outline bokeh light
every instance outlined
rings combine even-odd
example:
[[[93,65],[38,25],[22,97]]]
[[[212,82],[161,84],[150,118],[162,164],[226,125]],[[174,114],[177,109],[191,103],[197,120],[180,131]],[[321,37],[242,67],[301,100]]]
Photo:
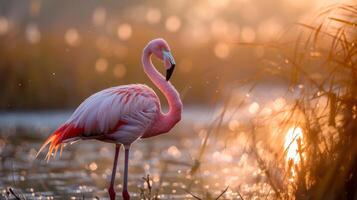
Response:
[[[277,98],[273,103],[273,106],[274,110],[278,111],[282,109],[283,109],[283,108],[286,104],[286,100],[284,98],[280,97],[281,98]]]
[[[176,32],[180,29],[181,25],[181,21],[179,17],[175,16],[171,16],[167,18],[165,24],[166,29],[171,32]]]
[[[104,58],[101,58],[97,59],[97,60],[95,64],[95,68],[98,73],[103,73],[107,70],[108,66],[108,61]]]
[[[253,104],[252,102],[248,109],[249,113],[254,114],[256,114],[259,110],[260,106],[257,102],[253,102]]]
[[[177,158],[181,157],[181,153],[179,149],[175,146],[170,146],[167,151],[169,155],[175,158]]]
[[[222,19],[214,19],[211,24],[211,31],[214,37],[221,38],[221,37],[226,35],[228,31],[228,24]]]
[[[249,27],[243,27],[241,31],[241,39],[245,42],[249,42],[247,43],[253,42],[255,41],[256,35],[256,34],[253,28]]]
[[[106,21],[106,13],[107,13],[105,9],[103,7],[99,7],[95,9],[92,17],[92,21],[95,26],[99,26],[104,25],[104,24]]]
[[[113,72],[114,76],[119,79],[123,78],[126,74],[126,70],[127,71],[125,66],[122,64],[118,64],[114,67]]]
[[[41,34],[40,30],[39,30],[37,25],[33,23],[29,23],[31,24],[28,24],[25,31],[26,39],[27,39],[29,43],[34,44],[38,43],[39,42],[41,38]]]
[[[231,131],[235,131],[238,130],[240,124],[238,120],[231,120],[228,125],[228,127]]]
[[[286,159],[287,161],[292,160],[295,164],[299,163],[300,159],[300,156],[298,152],[299,148],[298,145],[298,141],[300,141],[302,145],[303,141],[303,132],[301,128],[299,127],[290,127],[285,136],[284,147],[286,151]]]
[[[147,11],[146,15],[146,19],[148,23],[152,24],[156,24],[160,22],[161,18],[161,13],[159,9],[155,8],[149,8]]]
[[[92,171],[94,171],[98,169],[98,165],[94,162],[92,162],[91,164],[90,162],[89,169]]]
[[[119,26],[117,30],[117,34],[120,39],[125,41],[126,40],[130,39],[130,38],[132,35],[132,28],[130,24],[126,23],[120,25]]]
[[[266,20],[261,23],[258,28],[258,32],[259,36],[262,40],[267,41],[275,39],[277,39],[282,31],[282,27],[280,23],[277,19],[273,18]]]
[[[80,36],[77,30],[78,29],[72,28],[70,29],[68,29],[65,33],[65,40],[68,45],[73,46],[78,46],[80,43]]]
[[[230,49],[228,45],[225,43],[221,42],[217,44],[216,44],[214,48],[214,52],[217,57],[223,59],[227,58],[228,57],[230,53]]]
[[[0,17],[0,35],[3,35],[7,33],[9,29],[9,23],[7,19],[8,18],[2,17]]]
[[[40,13],[41,9],[41,5],[40,1],[31,1],[30,8],[30,15],[32,16],[36,16]]]

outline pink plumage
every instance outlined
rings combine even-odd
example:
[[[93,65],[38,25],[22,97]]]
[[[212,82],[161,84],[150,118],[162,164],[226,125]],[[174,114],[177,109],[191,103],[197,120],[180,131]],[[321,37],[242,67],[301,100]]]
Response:
[[[109,88],[98,92],[87,98],[74,112],[69,119],[54,132],[45,142],[40,149],[38,154],[49,144],[50,146],[46,158],[48,161],[58,150],[61,146],[61,151],[64,143],[70,142],[78,140],[93,139],[117,144],[116,149],[111,184],[109,188],[110,199],[115,199],[115,192],[113,187],[118,156],[120,145],[123,144],[125,148],[125,168],[123,190],[123,198],[126,200],[130,198],[127,188],[127,180],[128,158],[130,145],[140,138],[148,138],[168,132],[181,118],[182,104],[178,93],[169,81],[175,66],[175,62],[170,52],[170,49],[167,44],[163,39],[154,39],[144,49],[142,59],[143,66],[145,72],[151,80],[165,96],[169,105],[169,109],[168,113],[163,113],[161,107],[159,99],[155,92],[147,86],[142,84],[133,84]],[[151,61],[151,55],[154,55],[163,61],[167,72],[166,79],[156,70]]]

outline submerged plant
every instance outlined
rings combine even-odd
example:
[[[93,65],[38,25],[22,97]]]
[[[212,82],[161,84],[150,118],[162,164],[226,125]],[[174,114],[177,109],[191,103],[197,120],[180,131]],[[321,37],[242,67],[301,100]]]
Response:
[[[144,186],[139,188],[140,190],[140,199],[145,200],[157,200],[159,199],[158,190],[153,190],[151,182],[152,182],[150,175],[145,176],[147,177],[142,177],[142,178],[144,181]]]

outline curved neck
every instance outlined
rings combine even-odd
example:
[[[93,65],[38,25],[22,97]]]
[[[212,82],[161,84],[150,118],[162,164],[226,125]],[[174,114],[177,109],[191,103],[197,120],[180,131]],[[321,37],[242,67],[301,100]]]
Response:
[[[143,67],[145,72],[153,83],[154,83],[164,95],[167,100],[169,106],[169,110],[165,115],[161,110],[159,118],[153,125],[147,136],[146,134],[142,137],[149,137],[157,135],[161,133],[168,132],[181,118],[182,107],[182,103],[178,93],[174,87],[170,82],[165,80],[164,76],[159,73],[152,63],[151,58],[152,53],[149,47],[145,47],[142,58]]]

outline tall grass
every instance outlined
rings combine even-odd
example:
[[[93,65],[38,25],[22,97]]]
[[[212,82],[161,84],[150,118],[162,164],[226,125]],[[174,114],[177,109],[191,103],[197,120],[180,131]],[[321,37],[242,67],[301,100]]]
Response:
[[[357,199],[357,68],[356,64],[357,58],[357,4],[340,4],[331,6],[323,10],[310,22],[297,23],[294,27],[286,32],[279,40],[266,45],[272,52],[265,62],[270,64],[267,70],[289,80],[289,92],[296,94],[295,102],[285,107],[284,115],[277,113],[269,117],[268,122],[279,122],[280,130],[286,130],[289,126],[302,128],[304,135],[303,139],[297,139],[299,162],[295,164],[292,159],[286,164],[284,159],[279,159],[272,162],[271,158],[259,153],[256,147],[256,141],[252,139],[252,146],[260,166],[267,174],[268,179],[267,183],[271,186],[277,198],[286,199]],[[283,178],[271,176],[270,172],[277,168],[283,172]],[[265,152],[269,152],[272,145],[267,144]],[[257,135],[252,130],[251,135]]]
[[[253,89],[261,80],[265,81],[268,74],[287,81],[287,94],[294,98],[280,110],[264,117],[260,116],[253,120],[249,128],[244,127],[244,132],[250,136],[249,146],[246,151],[254,158],[265,177],[264,181],[270,188],[268,193],[261,198],[292,199],[357,199],[357,47],[357,4],[336,4],[322,10],[310,20],[306,20],[295,24],[277,40],[269,43],[261,44],[254,44],[238,43],[242,45],[263,46],[268,52],[261,64],[265,67],[256,76],[239,83],[250,83]],[[202,157],[207,147],[207,140],[211,135],[219,133],[222,126],[222,119],[229,117],[226,112],[230,103],[229,96],[223,106],[222,111],[211,125],[207,127],[207,132],[190,173],[195,174],[200,167]],[[286,133],[290,128],[290,131],[302,130],[303,137],[294,137],[286,147],[278,147],[277,143],[286,137]],[[295,159],[286,160],[290,147],[294,142],[297,147]],[[234,109],[239,110],[243,101],[236,104]],[[274,124],[276,128],[267,135],[267,130],[271,130]],[[238,194],[242,200],[244,195]]]

